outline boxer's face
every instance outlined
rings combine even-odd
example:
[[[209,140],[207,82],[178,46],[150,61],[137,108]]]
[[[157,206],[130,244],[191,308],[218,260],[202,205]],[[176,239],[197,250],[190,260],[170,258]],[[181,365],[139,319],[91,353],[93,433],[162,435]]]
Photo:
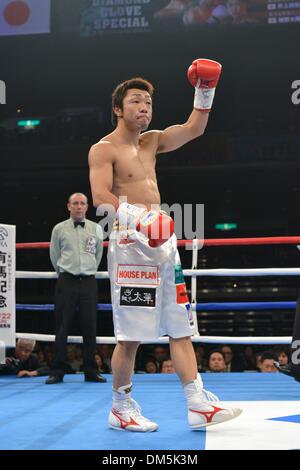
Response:
[[[152,101],[151,97],[149,93],[143,90],[135,89],[129,89],[126,94],[123,101],[123,110],[116,108],[116,112],[119,117],[123,118],[125,123],[130,127],[140,131],[143,131],[147,129],[151,121],[152,117]]]

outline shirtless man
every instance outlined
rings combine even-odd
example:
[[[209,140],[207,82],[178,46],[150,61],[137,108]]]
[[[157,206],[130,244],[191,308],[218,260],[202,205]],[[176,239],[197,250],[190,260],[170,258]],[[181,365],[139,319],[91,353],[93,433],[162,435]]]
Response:
[[[137,349],[141,341],[154,341],[161,335],[168,335],[170,339],[170,349],[172,361],[183,386],[188,406],[188,423],[193,430],[232,419],[241,413],[241,409],[224,407],[213,394],[204,390],[201,378],[197,371],[197,365],[190,336],[193,334],[193,322],[176,245],[173,220],[164,213],[159,212],[160,199],[155,170],[156,154],[173,151],[204,133],[221,69],[221,65],[215,61],[198,59],[189,68],[188,77],[195,90],[194,109],[185,124],[172,126],[162,131],[156,130],[145,132],[151,122],[153,86],[143,78],[134,78],[118,85],[112,96],[112,114],[115,130],[91,147],[89,155],[90,178],[94,207],[111,204],[117,212],[115,225],[110,237],[108,256],[108,268],[110,277],[115,335],[118,342],[112,358],[113,384],[113,403],[109,418],[109,426],[115,429],[144,432],[155,431],[159,425],[142,416],[140,407],[131,397],[132,377]],[[125,195],[129,203],[121,202]]]

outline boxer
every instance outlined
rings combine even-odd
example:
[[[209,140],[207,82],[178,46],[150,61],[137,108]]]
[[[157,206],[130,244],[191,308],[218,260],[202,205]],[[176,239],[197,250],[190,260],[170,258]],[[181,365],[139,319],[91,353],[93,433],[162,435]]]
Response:
[[[196,59],[188,69],[188,79],[195,90],[194,109],[185,123],[169,127],[164,130],[147,130],[152,118],[153,84],[142,78],[133,78],[118,85],[112,95],[112,121],[115,129],[90,148],[89,156],[90,178],[94,207],[110,204],[116,210],[116,220],[110,239],[108,254],[108,267],[111,285],[114,326],[117,343],[112,359],[113,383],[113,402],[109,417],[109,426],[115,429],[140,432],[149,432],[157,430],[158,424],[142,416],[140,407],[131,397],[132,377],[137,349],[141,341],[154,341],[161,335],[168,335],[170,339],[170,351],[173,364],[183,386],[188,406],[188,422],[192,430],[198,429],[232,419],[241,413],[240,409],[223,406],[212,393],[204,390],[201,378],[197,371],[197,365],[191,339],[194,325],[178,253],[173,220],[166,214],[160,211],[160,195],[157,183],[155,168],[157,154],[173,151],[203,134],[206,127],[216,88],[221,72],[221,65],[216,61],[205,59]]]

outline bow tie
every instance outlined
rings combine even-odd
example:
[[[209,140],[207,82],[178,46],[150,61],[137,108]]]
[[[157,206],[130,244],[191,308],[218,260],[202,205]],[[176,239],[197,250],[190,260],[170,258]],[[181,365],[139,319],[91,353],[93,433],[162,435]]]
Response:
[[[85,226],[85,222],[74,221],[74,227],[76,228],[78,225],[84,228]]]

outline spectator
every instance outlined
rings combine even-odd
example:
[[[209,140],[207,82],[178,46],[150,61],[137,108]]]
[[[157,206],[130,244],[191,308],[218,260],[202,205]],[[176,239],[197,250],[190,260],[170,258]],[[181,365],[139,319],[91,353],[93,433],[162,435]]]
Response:
[[[97,365],[97,369],[98,373],[103,373],[107,374],[110,373],[109,367],[105,364],[102,356],[98,351],[95,355],[95,360]]]
[[[244,365],[243,361],[239,356],[235,357],[234,358],[233,352],[231,347],[227,345],[225,345],[221,347],[221,351],[223,354],[225,361],[226,367],[226,371],[229,372],[243,372],[244,370]]]
[[[169,357],[169,352],[165,346],[163,345],[157,345],[156,347],[155,345],[153,352],[153,356],[157,364],[157,366],[160,370],[162,361],[168,359]]]
[[[171,359],[169,358],[164,360],[163,360],[161,364],[161,373],[171,374],[176,373],[176,372]]]
[[[251,346],[247,346],[243,354],[243,358],[245,366],[245,370],[251,371],[252,370],[256,370],[256,361],[254,351],[252,347]]]
[[[278,346],[279,347],[275,347],[273,351],[275,355],[280,366],[285,366],[289,364],[289,355],[287,351],[284,347]]]
[[[9,374],[13,375],[17,375],[17,377],[30,377],[47,375],[50,369],[46,366],[42,366],[33,352],[35,345],[35,341],[27,339],[18,339],[14,353],[10,356],[6,358],[6,365],[0,365],[0,374],[3,375]]]
[[[148,373],[157,373],[159,372],[156,361],[152,358],[148,358],[145,362],[144,367],[145,372]]]
[[[209,355],[208,364],[208,372],[226,372],[226,368],[225,359],[223,353],[219,350],[214,350],[216,351],[212,351]]]
[[[68,345],[66,349],[66,361],[67,363],[74,372],[77,372],[81,370],[82,364],[82,360],[79,356],[81,355],[81,351],[74,345]]]
[[[277,372],[277,370],[274,365],[274,360],[276,360],[276,358],[275,354],[271,351],[266,351],[262,353],[260,361],[260,372]]]

